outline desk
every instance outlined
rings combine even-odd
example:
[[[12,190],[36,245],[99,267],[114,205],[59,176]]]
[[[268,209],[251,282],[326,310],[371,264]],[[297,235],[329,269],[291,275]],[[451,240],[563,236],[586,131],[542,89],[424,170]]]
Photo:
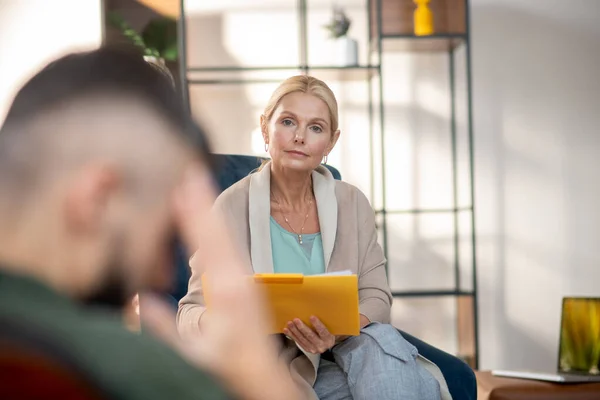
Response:
[[[503,378],[494,376],[488,371],[476,371],[478,400],[600,400],[600,383],[566,384],[558,384],[554,383],[521,379]]]

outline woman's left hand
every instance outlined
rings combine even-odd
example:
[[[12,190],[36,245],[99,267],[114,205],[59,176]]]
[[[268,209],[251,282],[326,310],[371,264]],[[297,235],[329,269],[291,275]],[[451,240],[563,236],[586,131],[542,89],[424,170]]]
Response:
[[[284,334],[291,338],[306,351],[315,354],[321,354],[328,350],[335,345],[336,340],[335,336],[330,333],[322,322],[317,318],[313,316],[310,320],[314,328],[314,330],[309,327],[299,319],[288,322],[287,326],[284,330]]]

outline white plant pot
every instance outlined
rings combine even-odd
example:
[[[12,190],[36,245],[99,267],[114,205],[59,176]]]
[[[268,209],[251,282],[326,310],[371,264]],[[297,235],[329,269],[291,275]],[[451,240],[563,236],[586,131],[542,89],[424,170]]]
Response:
[[[337,64],[340,66],[354,66],[358,65],[358,42],[354,39],[346,36],[336,39],[337,55]]]

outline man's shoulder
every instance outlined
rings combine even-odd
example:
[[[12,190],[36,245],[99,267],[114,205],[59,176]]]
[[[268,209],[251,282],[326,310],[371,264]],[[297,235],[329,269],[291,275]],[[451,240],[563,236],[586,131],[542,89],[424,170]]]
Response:
[[[91,315],[86,318],[82,318],[78,332],[80,340],[70,338],[77,343],[79,354],[85,354],[84,363],[101,379],[122,396],[130,398],[151,399],[167,398],[190,399],[194,398],[205,399],[222,399],[226,398],[223,392],[214,380],[206,373],[192,366],[168,346],[146,333],[136,333],[128,331],[119,323],[101,315]]]
[[[170,348],[149,335],[130,332],[123,327],[119,319],[102,311],[92,310],[87,311],[82,308],[77,311],[69,310],[46,310],[45,317],[34,311],[28,316],[26,312],[19,316],[12,315],[11,318],[22,332],[30,332],[31,341],[44,343],[44,348],[48,350],[47,356],[56,361],[70,365],[79,373],[111,398],[152,399],[172,398],[183,399],[223,399],[228,398],[216,383],[209,375],[190,365]]]

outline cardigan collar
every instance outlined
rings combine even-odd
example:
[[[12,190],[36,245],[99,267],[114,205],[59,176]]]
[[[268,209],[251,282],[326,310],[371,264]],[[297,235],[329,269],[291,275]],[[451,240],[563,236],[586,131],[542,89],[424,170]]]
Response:
[[[249,194],[249,220],[252,264],[256,273],[274,273],[271,244],[270,227],[270,200],[271,162],[269,161],[261,170],[252,174],[250,179]],[[335,181],[330,171],[325,166],[320,166],[312,172],[313,189],[316,202],[324,253],[325,269],[327,271],[335,243],[337,227],[337,200],[335,196]]]

